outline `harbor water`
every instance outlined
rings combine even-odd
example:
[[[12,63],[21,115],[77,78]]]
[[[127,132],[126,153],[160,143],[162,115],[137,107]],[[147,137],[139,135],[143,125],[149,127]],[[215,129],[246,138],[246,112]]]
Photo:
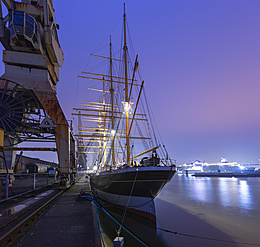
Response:
[[[206,178],[208,177],[198,178],[191,176],[175,175],[171,182],[167,184],[156,200],[157,218],[157,227],[171,230],[178,233],[188,234],[185,235],[165,233],[161,234],[169,246],[252,246],[248,244],[258,244],[260,247],[260,236],[259,232],[260,226],[260,178]]]
[[[260,246],[260,178],[220,178],[222,177],[210,178],[205,177],[197,178],[192,176],[176,175],[173,178],[164,188],[155,200],[157,219],[156,226],[149,226],[143,223],[141,219],[137,220],[130,217],[124,220],[125,226],[149,246],[174,246],[178,247],[195,246],[229,247],[244,246]],[[106,246],[112,246],[110,240],[115,236],[116,226],[111,227],[106,219],[101,220],[107,225],[106,229],[110,229],[110,233],[104,233],[107,242]],[[125,241],[127,246],[143,246],[140,242],[133,240],[131,236],[127,236]],[[161,230],[155,228],[165,229],[174,233],[172,233]],[[122,235],[128,235],[122,231]]]

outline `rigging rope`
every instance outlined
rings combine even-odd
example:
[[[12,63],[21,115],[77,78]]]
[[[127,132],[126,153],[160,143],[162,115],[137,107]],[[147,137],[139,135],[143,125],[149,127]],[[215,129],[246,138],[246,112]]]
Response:
[[[144,98],[146,103],[148,114],[150,121],[152,129],[152,131],[154,135],[154,139],[156,143],[157,146],[159,146],[159,142],[165,147],[161,137],[160,134],[159,130],[157,125],[153,114],[150,108],[148,102],[148,98],[147,100],[145,89],[144,91]],[[161,157],[167,157],[168,155],[166,151],[161,148],[159,150],[161,153]],[[159,140],[158,142],[156,135],[157,134],[158,134]]]
[[[140,136],[144,138],[144,136],[139,125],[137,121],[136,122],[136,126]],[[145,149],[148,150],[149,148],[149,147],[145,139],[142,139],[142,142]]]
[[[152,131],[154,134],[154,138],[156,146],[158,146],[158,142],[156,137],[154,128],[152,122],[152,115],[151,111],[149,107],[148,101],[147,99],[145,90],[143,90],[144,97],[145,101],[147,107],[148,115],[149,116],[152,129]]]
[[[239,242],[234,241],[230,240],[226,240],[213,238],[205,237],[194,235],[182,233],[175,232],[170,230],[160,228],[156,228],[156,229],[167,232],[172,234],[176,234],[188,237],[196,238],[201,239],[210,240],[214,241],[230,243],[239,244],[255,246],[260,246],[260,244],[253,243]]]
[[[130,195],[129,195],[126,207],[124,213],[121,223],[121,224],[122,225],[124,221],[126,213],[129,203],[130,199],[132,195],[133,190],[136,180],[138,173],[138,169],[135,176],[134,182],[131,189]],[[120,225],[120,227],[117,233],[118,234],[118,238],[121,232],[121,227]]]
[[[120,22],[121,24],[122,18],[119,19],[119,20],[112,29],[105,37],[102,41],[93,52],[96,52],[97,50],[101,45],[107,38],[109,36],[110,36],[113,31],[119,24]]]

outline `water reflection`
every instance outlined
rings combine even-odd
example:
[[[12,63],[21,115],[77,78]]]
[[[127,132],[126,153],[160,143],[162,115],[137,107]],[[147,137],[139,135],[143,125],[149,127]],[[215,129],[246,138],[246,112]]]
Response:
[[[237,184],[237,178],[218,178],[218,186],[217,195],[220,201],[220,205],[224,207],[233,206],[237,206],[239,203],[238,198],[239,190]]]
[[[243,211],[245,210],[249,211],[249,210],[253,209],[252,204],[252,197],[250,189],[250,187],[247,180],[240,180],[239,183],[239,199],[242,210],[243,208],[242,212],[247,213],[247,212]]]
[[[163,228],[172,229],[181,232],[228,240],[228,236],[221,235],[221,232],[229,235],[231,241],[239,242],[260,243],[260,236],[257,231],[260,227],[260,209],[259,205],[260,199],[260,178],[198,178],[191,176],[180,176],[174,177],[170,183],[166,185],[164,189],[157,199],[157,218],[159,223]],[[195,246],[194,241],[182,237],[177,240],[177,236],[169,236],[169,234],[164,236],[175,243],[177,247],[186,246]],[[196,246],[222,246],[221,243],[213,243],[208,245],[204,242],[198,242]],[[169,212],[173,212],[171,217]],[[210,223],[205,226],[204,223]],[[221,231],[220,233],[216,229]],[[237,246],[235,243],[233,246]]]
[[[211,180],[207,178],[204,180],[202,180],[200,179],[195,182],[194,177],[193,180],[191,180],[193,183],[193,187],[194,191],[191,191],[190,196],[194,196],[196,200],[203,202],[211,202],[213,198],[211,193],[208,192],[211,191],[212,191],[212,185]]]
[[[157,225],[156,223],[145,219],[139,216],[127,213],[125,218],[123,220],[124,211],[114,208],[110,208],[106,210],[120,223],[124,222],[123,223],[123,227],[124,225],[131,234],[127,233],[122,227],[120,236],[124,237],[125,247],[130,247],[134,246],[136,247],[140,247],[145,245],[151,247],[166,247],[167,245],[158,233],[156,229]],[[119,231],[119,226],[112,220],[108,218],[106,214],[101,210],[98,211],[99,214],[101,226],[105,243],[105,246],[113,247],[113,240],[117,235],[118,229]],[[143,242],[144,244],[140,243]]]
[[[207,203],[220,205],[222,207],[237,207],[241,209],[248,210],[253,209],[253,204],[252,193],[250,190],[250,186],[247,179],[237,178],[202,178],[178,176],[178,183],[182,183],[182,195],[184,195],[192,200],[197,201],[197,203],[202,204]],[[162,196],[167,196],[167,188],[163,192]],[[253,177],[248,179],[254,179]]]
[[[235,178],[219,178],[218,196],[220,200],[222,206],[227,207],[225,206],[237,207],[243,210],[248,210],[252,209],[252,200],[250,190],[250,188],[248,184],[248,180],[243,180]]]

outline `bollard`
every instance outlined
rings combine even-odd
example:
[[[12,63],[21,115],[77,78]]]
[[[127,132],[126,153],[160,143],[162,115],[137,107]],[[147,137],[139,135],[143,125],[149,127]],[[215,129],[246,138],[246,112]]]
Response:
[[[124,245],[124,237],[116,237],[113,242],[113,246],[116,247],[123,247]]]

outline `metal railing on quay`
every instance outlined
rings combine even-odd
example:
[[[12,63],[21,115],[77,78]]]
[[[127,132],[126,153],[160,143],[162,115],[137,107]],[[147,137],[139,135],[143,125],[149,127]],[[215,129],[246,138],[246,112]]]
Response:
[[[0,177],[0,202],[30,192],[58,182],[57,177],[54,175],[49,175],[49,173],[28,173],[24,174],[1,174]]]

